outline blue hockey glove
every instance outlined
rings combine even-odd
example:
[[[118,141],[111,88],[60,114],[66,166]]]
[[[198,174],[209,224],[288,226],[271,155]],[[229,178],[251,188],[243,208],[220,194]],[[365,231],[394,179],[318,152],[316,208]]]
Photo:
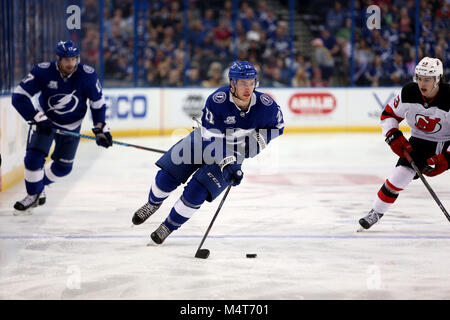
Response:
[[[51,134],[54,128],[52,123],[48,118],[43,112],[39,111],[34,117],[30,124],[35,125],[36,125],[36,129],[38,133],[42,134],[49,135]]]
[[[99,122],[96,125],[92,130],[96,137],[96,141],[97,145],[107,148],[111,146],[112,146],[112,135],[111,137],[109,126],[108,126],[104,123]]]
[[[240,184],[240,183],[243,178],[243,173],[241,169],[241,164],[236,163],[236,158],[233,156],[226,158],[222,160],[219,166],[223,174],[223,178],[229,185],[230,183],[234,186],[236,186]]]

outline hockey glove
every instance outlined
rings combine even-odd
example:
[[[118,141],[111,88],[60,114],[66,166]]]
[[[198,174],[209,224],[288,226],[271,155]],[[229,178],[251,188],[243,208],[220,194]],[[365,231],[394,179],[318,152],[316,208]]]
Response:
[[[112,146],[112,137],[110,133],[109,126],[108,126],[104,123],[99,122],[96,125],[92,130],[95,135],[97,145],[107,148],[111,146]]]
[[[404,157],[404,153],[405,151],[409,153],[413,150],[412,147],[401,131],[395,128],[389,131],[386,136],[385,140],[391,148],[394,153],[396,153],[399,157],[403,158]]]
[[[53,129],[54,128],[52,123],[48,118],[43,112],[39,111],[34,117],[30,124],[35,125],[36,125],[36,129],[38,133],[42,134],[49,135],[52,133]]]
[[[423,169],[423,173],[427,176],[432,177],[440,174],[447,170],[448,170],[448,163],[450,160],[450,153],[444,153],[446,154],[441,154],[435,155],[427,160],[428,166]],[[434,168],[430,166],[434,165]]]
[[[234,186],[238,186],[243,178],[243,173],[241,169],[241,164],[236,163],[236,158],[233,156],[223,159],[219,164],[219,166],[223,174],[223,177],[227,184],[231,184]]]

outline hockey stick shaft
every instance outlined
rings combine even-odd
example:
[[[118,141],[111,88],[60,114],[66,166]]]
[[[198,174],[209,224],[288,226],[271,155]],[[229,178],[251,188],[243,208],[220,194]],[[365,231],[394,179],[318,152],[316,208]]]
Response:
[[[444,214],[449,221],[450,221],[450,216],[449,214],[441,202],[436,194],[428,183],[423,175],[416,165],[409,153],[405,151],[405,156],[425,186]]]
[[[128,143],[121,142],[114,140],[113,139],[113,144],[122,145],[122,146],[131,147],[148,151],[156,152],[161,153],[166,153],[166,151],[158,149],[141,146]],[[63,130],[61,129],[57,129],[57,133],[74,136],[77,137],[84,138],[92,140],[96,140],[97,139],[93,136],[86,135],[74,132]]]
[[[205,235],[204,235],[202,240],[197,250],[198,253],[200,250],[213,225],[215,220],[223,205],[225,201],[232,186],[232,184],[230,184],[227,188],[225,193],[217,209],[209,226],[206,231]]]

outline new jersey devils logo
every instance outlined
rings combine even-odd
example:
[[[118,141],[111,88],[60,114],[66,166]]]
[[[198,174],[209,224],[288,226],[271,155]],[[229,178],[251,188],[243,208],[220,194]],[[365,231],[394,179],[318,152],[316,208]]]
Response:
[[[438,118],[432,119],[428,116],[420,115],[422,114],[417,114],[415,118],[415,126],[422,131],[426,132],[427,133],[435,133],[441,130],[442,125],[438,122],[442,119]]]

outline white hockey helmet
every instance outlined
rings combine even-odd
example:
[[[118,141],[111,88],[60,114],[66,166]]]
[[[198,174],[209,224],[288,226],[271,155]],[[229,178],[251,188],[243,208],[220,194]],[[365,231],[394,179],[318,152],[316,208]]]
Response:
[[[418,64],[415,68],[414,77],[414,82],[417,82],[417,76],[422,76],[433,77],[436,81],[434,87],[438,85],[440,80],[443,75],[443,66],[442,62],[438,59],[436,58],[424,57]]]

